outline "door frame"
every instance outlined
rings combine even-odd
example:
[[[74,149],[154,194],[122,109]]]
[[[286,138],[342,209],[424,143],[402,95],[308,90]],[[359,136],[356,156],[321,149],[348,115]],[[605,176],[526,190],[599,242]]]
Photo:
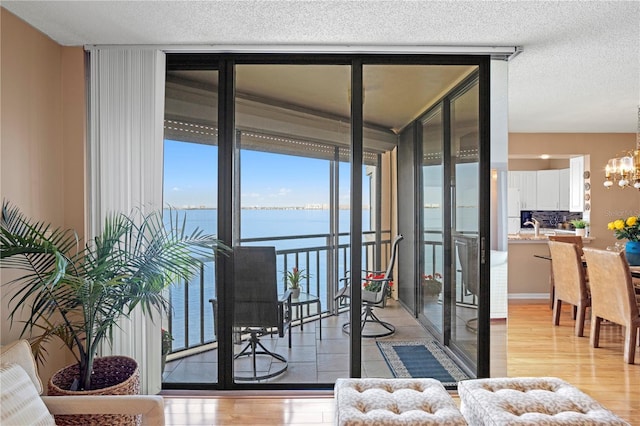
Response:
[[[229,246],[233,245],[235,219],[235,184],[234,169],[237,159],[234,141],[235,137],[235,66],[243,64],[309,65],[314,64],[337,65],[349,65],[351,69],[352,92],[351,115],[351,232],[350,241],[351,247],[362,247],[361,215],[362,187],[363,112],[362,67],[368,65],[475,65],[479,66],[480,96],[480,211],[488,211],[490,190],[489,155],[489,110],[490,54],[464,54],[460,55],[438,54],[325,54],[210,53],[167,53],[167,69],[218,69],[218,75],[218,227],[217,234],[219,239]],[[223,326],[218,327],[218,348],[219,352],[218,383],[202,385],[186,384],[184,388],[195,389],[249,390],[254,389],[304,389],[333,388],[333,383],[281,384],[277,383],[259,384],[234,382],[232,375],[233,365],[233,347],[231,327],[223,324],[231,324],[233,317],[233,288],[226,285],[218,285],[218,298],[221,305],[231,309],[221,309],[220,321]],[[488,256],[489,216],[481,214],[479,223],[481,243],[481,250],[478,343],[478,377],[488,377],[489,365],[489,307]],[[361,294],[359,286],[355,286],[350,307],[351,329],[351,354],[349,366],[351,377],[360,377],[362,355],[359,323]],[[233,276],[230,258],[219,255],[216,260],[216,283],[233,283]],[[351,278],[359,283],[361,264],[361,250],[352,250],[350,267],[354,274]],[[418,285],[415,272],[412,278],[414,285]]]

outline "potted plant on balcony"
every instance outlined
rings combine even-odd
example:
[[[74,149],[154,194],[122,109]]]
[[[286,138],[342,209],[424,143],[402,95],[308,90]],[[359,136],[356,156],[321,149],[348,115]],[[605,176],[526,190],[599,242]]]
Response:
[[[422,281],[423,295],[428,299],[437,299],[442,291],[442,275],[437,272],[432,275],[424,275]]]
[[[174,339],[170,332],[165,329],[161,329],[162,342],[161,351],[162,355],[161,366],[161,370],[164,374],[165,365],[166,367],[167,356],[171,351],[172,347],[172,343]]]
[[[379,273],[368,273],[364,279],[362,294],[362,300],[367,302],[376,303],[381,302],[384,297],[390,297],[393,284],[393,281],[385,279],[385,273]],[[385,294],[381,294],[384,282],[387,282],[386,290]]]
[[[5,201],[2,206],[0,221],[0,267],[19,270],[21,275],[6,284],[16,286],[16,290],[9,302],[9,316],[12,321],[25,311],[29,314],[22,329],[22,335],[30,334],[36,360],[43,362],[45,353],[42,344],[58,337],[71,351],[77,362],[55,373],[49,383],[49,394],[103,394],[102,389],[110,389],[104,393],[120,393],[115,387],[123,383],[128,389],[121,393],[139,393],[137,362],[127,357],[97,357],[100,344],[111,343],[113,329],[118,327],[118,320],[129,315],[138,306],[152,321],[156,313],[167,312],[169,305],[162,292],[170,285],[179,280],[187,280],[200,270],[201,259],[229,249],[212,236],[197,229],[188,235],[185,231],[186,218],[181,223],[170,209],[170,230],[165,225],[160,211],[144,215],[138,210],[130,216],[117,213],[108,215],[100,234],[81,247],[76,232],[69,229],[55,228],[47,223],[26,218],[18,208]]]
[[[301,280],[310,278],[310,275],[305,273],[305,270],[295,267],[290,271],[286,271],[286,280],[288,287],[291,291],[291,297],[298,300],[300,293]]]

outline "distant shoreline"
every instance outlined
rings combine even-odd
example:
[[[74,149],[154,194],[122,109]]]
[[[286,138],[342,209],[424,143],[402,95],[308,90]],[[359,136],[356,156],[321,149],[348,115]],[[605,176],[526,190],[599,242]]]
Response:
[[[264,207],[254,206],[252,207],[241,207],[241,210],[308,210],[312,211],[323,210],[329,210],[329,208],[319,207],[301,207],[297,206],[279,207]],[[172,207],[175,210],[217,210],[217,207]],[[342,210],[350,210],[350,207],[346,206],[340,206],[339,209]],[[363,210],[369,210],[369,207],[363,207]]]

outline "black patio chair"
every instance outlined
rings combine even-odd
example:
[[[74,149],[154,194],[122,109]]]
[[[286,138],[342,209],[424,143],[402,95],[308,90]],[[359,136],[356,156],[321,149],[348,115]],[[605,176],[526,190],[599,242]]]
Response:
[[[401,234],[396,236],[392,244],[391,256],[388,263],[386,271],[371,271],[363,270],[362,273],[363,284],[367,281],[379,288],[374,292],[363,290],[362,295],[361,336],[365,338],[372,338],[389,336],[395,332],[395,326],[387,322],[380,320],[373,311],[374,307],[384,308],[386,304],[386,299],[390,291],[390,283],[393,278],[393,270],[397,254],[397,248],[399,243],[405,238]],[[351,297],[351,278],[348,270],[346,276],[340,279],[345,285],[337,291],[335,298],[337,300],[342,301]],[[343,326],[343,331],[348,334],[350,331],[350,324],[346,322]],[[373,324],[379,326],[374,329],[369,327],[373,331],[367,331],[367,324]]]
[[[287,371],[288,363],[285,357],[266,348],[260,341],[261,336],[270,335],[276,332],[282,338],[289,329],[291,317],[291,291],[287,292],[279,298],[278,294],[275,247],[236,246],[233,250],[234,294],[234,343],[242,343],[242,336],[249,336],[243,349],[234,356],[235,360],[245,357],[250,357],[252,362],[252,375],[234,374],[234,380],[239,381],[252,381],[270,379]],[[258,356],[270,357],[282,363],[279,367],[272,365],[270,372],[258,374],[257,367]],[[214,330],[217,323],[217,299],[211,299],[214,313]]]

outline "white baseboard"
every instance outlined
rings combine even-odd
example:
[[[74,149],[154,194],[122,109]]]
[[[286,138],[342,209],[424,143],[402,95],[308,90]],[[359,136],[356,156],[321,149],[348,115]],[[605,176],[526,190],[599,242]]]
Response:
[[[549,293],[509,293],[508,295],[508,299],[511,300],[549,300],[550,296]]]

